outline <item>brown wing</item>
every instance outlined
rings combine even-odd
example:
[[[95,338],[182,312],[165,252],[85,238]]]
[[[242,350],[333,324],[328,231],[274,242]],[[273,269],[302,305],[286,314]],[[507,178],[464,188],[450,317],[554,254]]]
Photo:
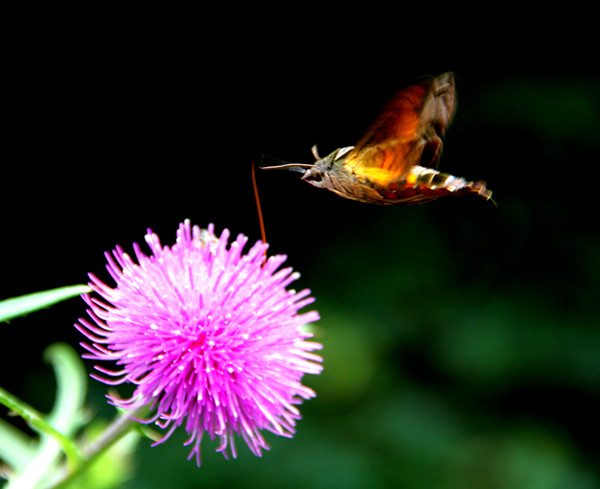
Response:
[[[384,185],[401,177],[413,166],[418,164],[427,165],[436,164],[441,152],[442,138],[454,114],[454,79],[452,73],[446,73],[434,78],[428,78],[416,84],[406,87],[390,100],[381,113],[343,162],[354,173],[368,178],[372,181]],[[426,158],[430,161],[420,161],[427,147]]]

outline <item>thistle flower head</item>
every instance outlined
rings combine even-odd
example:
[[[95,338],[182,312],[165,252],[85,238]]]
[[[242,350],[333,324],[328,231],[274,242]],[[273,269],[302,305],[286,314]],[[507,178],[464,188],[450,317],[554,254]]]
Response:
[[[300,309],[313,302],[309,290],[296,291],[285,288],[299,276],[289,268],[279,269],[286,257],[282,255],[271,257],[263,263],[267,245],[258,241],[246,255],[241,254],[248,238],[240,234],[228,247],[229,232],[225,229],[220,237],[215,236],[212,224],[204,231],[186,221],[178,229],[176,243],[171,247],[161,245],[158,236],[149,230],[146,239],[152,253],[148,256],[134,243],[135,260],[118,247],[111,254],[106,253],[108,271],[117,286],[112,288],[90,273],[90,286],[102,299],[84,295],[91,321],[81,318],[76,326],[91,342],[81,344],[89,353],[83,356],[90,359],[114,361],[121,368],[117,371],[95,366],[103,375],[94,377],[106,383],[115,384],[127,382],[136,385],[132,398],[107,397],[114,404],[129,411],[148,405],[154,414],[152,420],[168,432],[158,443],[167,439],[177,426],[183,425],[189,436],[187,443],[193,446],[190,454],[200,465],[200,445],[203,434],[220,439],[219,452],[236,457],[234,435],[240,435],[255,455],[260,456],[261,450],[269,448],[261,434],[263,429],[291,438],[300,415],[296,405],[316,394],[300,382],[304,374],[319,374],[321,358],[312,352],[322,345],[306,340],[312,336],[304,327],[319,318],[316,311],[299,314]]]

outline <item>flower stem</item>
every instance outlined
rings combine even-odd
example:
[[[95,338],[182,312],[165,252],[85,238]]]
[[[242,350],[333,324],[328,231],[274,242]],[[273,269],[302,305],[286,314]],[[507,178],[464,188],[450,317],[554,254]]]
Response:
[[[76,467],[71,469],[67,468],[45,489],[59,489],[64,487],[75,478],[80,475],[102,454],[132,429],[136,427],[137,423],[132,417],[136,417],[137,414],[146,409],[144,408],[128,414],[120,413],[117,417],[104,431],[99,437],[81,450],[82,457],[81,461]]]
[[[120,413],[117,417],[106,429],[99,437],[81,451],[86,459],[92,459],[103,453],[130,430],[135,427],[137,422],[130,417],[135,417],[140,411],[127,414],[125,413]]]

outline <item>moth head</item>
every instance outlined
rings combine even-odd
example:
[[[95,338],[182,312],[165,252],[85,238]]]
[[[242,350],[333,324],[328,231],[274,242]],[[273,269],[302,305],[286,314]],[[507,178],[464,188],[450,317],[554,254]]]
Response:
[[[314,164],[294,163],[289,163],[272,166],[261,166],[261,169],[283,169],[302,173],[301,179],[316,187],[323,188],[327,188],[331,187],[331,173],[336,165],[341,164],[344,160],[349,151],[353,149],[352,146],[337,149],[323,158],[319,158],[315,147],[313,147],[313,153],[317,159]]]
[[[322,188],[329,188],[331,185],[331,173],[336,165],[340,164],[344,161],[345,157],[350,150],[353,149],[353,146],[346,147],[337,149],[328,155],[322,158],[318,158],[316,162],[304,171],[302,179],[314,186]],[[313,154],[318,157],[315,147],[313,147]]]

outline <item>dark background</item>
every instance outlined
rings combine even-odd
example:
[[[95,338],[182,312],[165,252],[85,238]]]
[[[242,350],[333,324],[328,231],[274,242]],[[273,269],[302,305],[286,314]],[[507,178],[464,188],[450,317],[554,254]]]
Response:
[[[600,122],[600,80],[585,39],[563,37],[559,22],[537,32],[527,28],[540,19],[490,29],[482,19],[464,26],[434,26],[420,17],[398,20],[379,11],[353,12],[343,19],[275,17],[260,21],[236,10],[236,24],[226,15],[131,15],[51,11],[14,16],[4,73],[4,135],[0,200],[2,241],[0,299],[85,281],[89,271],[106,278],[103,253],[118,244],[129,250],[151,228],[169,246],[182,219],[260,238],[251,180],[251,161],[262,153],[289,161],[312,162],[311,146],[318,142],[321,155],[355,142],[387,99],[414,76],[455,72],[459,110],[447,136],[440,169],[461,177],[486,180],[498,205],[476,198],[444,199],[417,207],[381,206],[354,203],[308,185],[289,172],[257,172],[258,184],[271,252],[288,254],[288,263],[303,274],[295,288],[310,287],[322,317],[316,334],[324,346],[325,371],[317,378],[305,378],[319,396],[302,407],[304,418],[293,441],[268,437],[274,449],[256,460],[239,441],[239,460],[225,463],[208,440],[203,445],[203,468],[186,461],[181,436],[151,450],[144,441],[135,461],[138,476],[125,487],[276,487],[531,488],[600,488],[598,425],[600,406],[600,326],[598,318],[600,260],[597,194]],[[43,347],[58,339],[76,346],[81,339],[72,325],[85,311],[77,299],[2,326],[2,385],[43,410],[52,406],[52,373],[40,362]],[[92,384],[89,404],[103,412],[103,386]]]

